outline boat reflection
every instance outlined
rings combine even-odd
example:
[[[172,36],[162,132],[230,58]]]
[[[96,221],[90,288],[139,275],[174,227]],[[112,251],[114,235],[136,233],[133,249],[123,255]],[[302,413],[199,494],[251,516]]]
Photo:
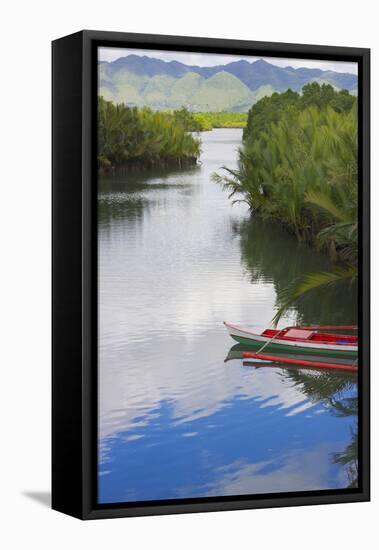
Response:
[[[225,363],[235,359],[244,359],[243,353],[254,351],[254,347],[244,344],[237,344],[232,346],[224,360]],[[312,362],[325,362],[329,360],[325,355],[309,354],[310,353],[303,354],[296,352],[296,360],[302,360]],[[348,364],[352,366],[356,365],[356,360],[354,357],[350,358],[342,357],[333,357],[329,359],[332,364]],[[295,358],[295,354],[283,352],[277,353],[270,351],[270,355],[290,359]],[[247,366],[259,366],[260,361],[265,364],[270,363],[270,362],[264,360],[254,359],[254,364],[250,361],[245,361]],[[286,367],[291,368],[298,368],[300,367],[294,364],[293,366],[286,364]],[[277,366],[277,365],[272,362],[273,366]],[[284,365],[282,365],[283,369]]]

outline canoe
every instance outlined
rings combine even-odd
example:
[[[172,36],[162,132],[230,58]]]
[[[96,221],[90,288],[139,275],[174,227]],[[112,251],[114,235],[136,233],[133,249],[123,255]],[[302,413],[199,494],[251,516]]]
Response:
[[[288,364],[292,366],[308,367],[320,369],[328,369],[345,371],[352,372],[358,372],[358,366],[356,365],[326,362],[322,361],[314,361],[283,357],[270,355],[263,353],[257,353],[243,352],[243,357],[251,359],[251,362],[259,361],[259,366],[267,366],[267,362],[283,364]]]
[[[357,355],[358,349],[358,337],[354,335],[344,335],[325,332],[315,327],[287,327],[281,330],[273,329],[267,329],[255,332],[247,328],[230,323],[224,322],[226,328],[233,339],[240,343],[255,347],[259,349],[264,347],[265,352],[275,352],[308,353],[320,355],[353,357]],[[336,330],[339,327],[332,327]]]

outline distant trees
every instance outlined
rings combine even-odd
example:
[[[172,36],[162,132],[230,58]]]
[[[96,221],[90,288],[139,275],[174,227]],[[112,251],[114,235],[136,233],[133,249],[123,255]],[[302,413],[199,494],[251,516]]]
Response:
[[[246,125],[247,117],[247,113],[233,112],[191,112],[184,106],[179,109],[172,111],[168,111],[167,113],[172,115],[176,121],[184,127],[186,131],[194,132],[198,132],[210,130],[214,128],[244,128]]]
[[[355,97],[349,94],[347,90],[342,90],[336,91],[330,84],[324,84],[320,85],[316,82],[312,82],[303,87],[300,99],[300,107],[305,108],[311,106],[315,106],[322,108],[328,105],[337,112],[345,112],[351,110],[356,101]]]
[[[180,109],[173,111],[173,115],[174,119],[177,123],[182,125],[186,131],[193,132],[199,132],[203,130],[203,127],[200,121],[196,119],[194,113],[190,112],[185,106]]]
[[[329,84],[320,84],[313,82],[304,86],[301,94],[290,89],[283,93],[275,93],[268,97],[264,97],[259,101],[248,111],[247,124],[243,134],[244,140],[253,140],[258,137],[262,131],[267,129],[273,123],[277,123],[285,117],[296,114],[310,106],[321,108],[328,106],[337,112],[345,112],[350,111],[357,99],[346,90],[337,91]]]
[[[214,128],[243,128],[246,126],[247,118],[247,113],[239,112],[199,112],[194,114],[195,120],[201,124],[203,130],[210,130]]]
[[[299,106],[300,94],[291,90],[281,93],[275,93],[270,96],[266,96],[259,101],[248,110],[247,124],[243,134],[244,141],[258,139],[262,132],[268,129],[271,124],[277,124],[283,117],[299,111]]]
[[[138,164],[142,166],[157,165],[175,165],[180,166],[185,163],[195,163],[200,154],[200,141],[191,135],[187,130],[184,123],[180,120],[180,116],[151,110],[147,108],[139,109],[135,107],[128,107],[123,104],[116,105],[100,97],[98,103],[98,163],[101,170],[116,168],[124,164]]]
[[[130,107],[124,104],[115,104],[99,96],[98,105],[98,162],[100,171],[105,171],[115,169],[123,165],[138,165],[143,166],[160,165],[181,166],[185,164],[195,163],[201,153],[200,140],[191,134],[216,127],[240,127],[245,124],[247,113],[192,113],[184,107],[173,111],[154,111],[148,108]]]

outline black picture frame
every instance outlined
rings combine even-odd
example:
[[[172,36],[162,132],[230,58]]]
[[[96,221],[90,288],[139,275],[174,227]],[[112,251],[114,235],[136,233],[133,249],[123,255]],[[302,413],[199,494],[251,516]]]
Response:
[[[54,509],[82,519],[89,519],[228,510],[368,501],[370,496],[370,233],[369,181],[370,177],[370,50],[360,48],[257,42],[249,41],[107,32],[86,30],[55,40],[52,44],[52,110],[53,250],[52,279],[52,505]],[[96,160],[96,103],[97,67],[96,52],[98,46],[105,46],[279,57],[357,62],[359,79],[359,239],[359,335],[360,339],[359,406],[359,488],[236,497],[218,497],[103,505],[97,504],[96,493],[97,467],[97,261],[96,192],[97,165]]]

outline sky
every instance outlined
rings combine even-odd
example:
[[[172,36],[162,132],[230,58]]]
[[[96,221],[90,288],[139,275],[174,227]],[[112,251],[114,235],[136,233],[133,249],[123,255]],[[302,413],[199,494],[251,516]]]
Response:
[[[107,48],[103,47],[99,49],[99,59],[102,61],[113,61],[121,57],[125,57],[132,54],[157,58],[166,61],[171,61],[175,60],[188,65],[195,65],[203,67],[208,66],[221,65],[244,59],[252,63],[259,59],[263,59],[272,64],[282,67],[290,66],[294,68],[306,67],[345,73],[357,74],[358,67],[357,63],[314,60],[295,59],[268,57],[246,57],[218,54],[201,54],[193,52],[181,52],[119,48]]]

